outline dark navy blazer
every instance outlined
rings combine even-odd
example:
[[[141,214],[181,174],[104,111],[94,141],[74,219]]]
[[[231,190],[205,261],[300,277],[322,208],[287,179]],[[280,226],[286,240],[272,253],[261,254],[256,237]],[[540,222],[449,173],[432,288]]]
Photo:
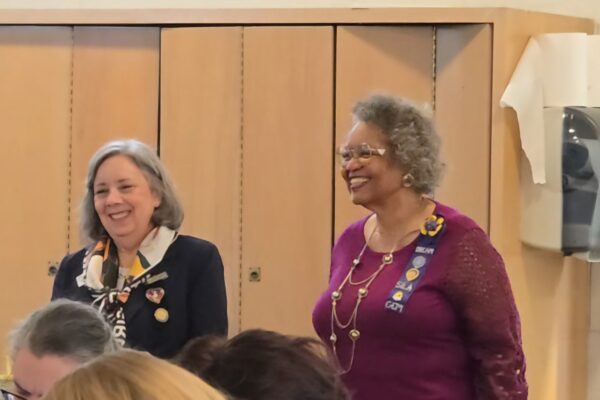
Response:
[[[123,307],[127,326],[127,346],[137,349],[147,351],[158,357],[169,358],[173,356],[193,337],[209,334],[226,335],[228,329],[226,296],[223,265],[218,249],[210,242],[189,236],[179,235],[167,250],[162,261],[153,268],[151,274],[155,275],[165,271],[169,274],[166,279],[145,286],[141,285],[132,290],[128,300]],[[82,266],[85,249],[67,256],[63,259],[54,281],[52,300],[64,298],[90,303],[92,299],[86,287],[77,287],[76,279],[82,272]],[[164,296],[158,305],[146,299],[146,291],[151,288],[164,288]],[[154,315],[158,307],[166,309],[169,315],[168,322],[158,322]]]

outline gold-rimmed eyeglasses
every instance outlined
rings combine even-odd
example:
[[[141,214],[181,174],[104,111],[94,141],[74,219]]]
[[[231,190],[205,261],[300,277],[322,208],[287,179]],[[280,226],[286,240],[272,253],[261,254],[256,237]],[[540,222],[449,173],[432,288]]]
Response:
[[[386,152],[386,148],[374,148],[366,143],[363,143],[357,146],[343,146],[338,148],[336,152],[337,158],[339,163],[344,167],[352,158],[362,163],[366,163],[374,156],[383,156]]]

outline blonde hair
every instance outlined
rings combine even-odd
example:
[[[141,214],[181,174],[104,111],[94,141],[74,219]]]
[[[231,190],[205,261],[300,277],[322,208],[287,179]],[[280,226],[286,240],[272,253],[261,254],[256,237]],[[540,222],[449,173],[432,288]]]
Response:
[[[106,399],[121,400],[227,400],[222,394],[194,375],[175,365],[142,352],[131,350],[123,350],[118,352],[102,356],[78,369],[58,382],[44,398],[46,400],[102,400]]]

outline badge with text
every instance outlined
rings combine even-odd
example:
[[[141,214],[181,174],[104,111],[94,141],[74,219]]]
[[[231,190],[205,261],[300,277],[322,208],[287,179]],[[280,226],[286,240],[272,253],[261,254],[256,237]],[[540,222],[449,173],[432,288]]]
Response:
[[[156,304],[160,304],[161,301],[164,296],[165,292],[163,288],[149,288],[148,290],[147,288],[145,295],[147,299],[151,302]]]
[[[402,313],[407,302],[416,289],[420,281],[424,276],[430,261],[435,252],[436,247],[443,232],[445,221],[443,217],[439,215],[430,215],[422,226],[415,250],[406,266],[404,271],[392,290],[389,294],[384,306],[388,310],[394,311],[398,313]]]

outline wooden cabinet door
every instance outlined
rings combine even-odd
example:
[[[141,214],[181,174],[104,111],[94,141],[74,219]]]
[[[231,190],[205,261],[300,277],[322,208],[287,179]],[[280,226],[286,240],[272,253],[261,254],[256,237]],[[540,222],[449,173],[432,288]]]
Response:
[[[260,327],[295,334],[314,334],[311,321],[311,312],[315,301],[327,283],[331,243],[332,197],[333,56],[334,44],[333,27],[244,27],[243,84],[243,125],[242,266],[241,291],[242,329]],[[260,270],[260,280],[251,280],[251,273]]]
[[[432,26],[345,26],[337,28],[336,75],[336,145],[342,143],[351,127],[351,111],[355,102],[375,92],[406,96],[418,102],[432,102],[434,90],[433,81],[433,34],[434,30]],[[335,178],[335,237],[337,238],[350,223],[369,213],[366,209],[352,204],[345,184],[336,165]]]
[[[48,276],[48,263],[60,260],[67,250],[68,170],[68,159],[70,116],[71,49],[72,29],[67,27],[0,27],[0,180],[4,189],[0,201],[0,239],[2,255],[0,270],[0,303],[2,311],[0,317],[0,373],[4,372],[8,333],[17,321],[23,318],[33,309],[49,301],[52,278]]]
[[[485,230],[489,230],[491,142],[491,109],[492,35],[491,25],[486,24],[473,24],[469,25],[451,25],[436,27],[435,119],[437,128],[442,138],[442,157],[446,164],[445,172],[440,186],[436,193],[436,198],[460,210],[472,218]]]
[[[200,27],[196,28],[173,28],[163,29],[161,35],[161,118],[160,151],[161,157],[171,174],[184,208],[185,216],[181,232],[210,240],[218,246],[224,263],[228,302],[229,330],[233,335],[239,331],[239,310],[241,173],[242,53],[242,27]]]
[[[83,193],[88,162],[93,153],[104,143],[114,139],[135,138],[157,148],[158,142],[159,53],[159,28],[83,27],[75,27],[73,35],[72,114],[71,162],[69,207],[70,213],[69,245],[71,251],[78,250],[82,245],[79,235],[79,206]]]

